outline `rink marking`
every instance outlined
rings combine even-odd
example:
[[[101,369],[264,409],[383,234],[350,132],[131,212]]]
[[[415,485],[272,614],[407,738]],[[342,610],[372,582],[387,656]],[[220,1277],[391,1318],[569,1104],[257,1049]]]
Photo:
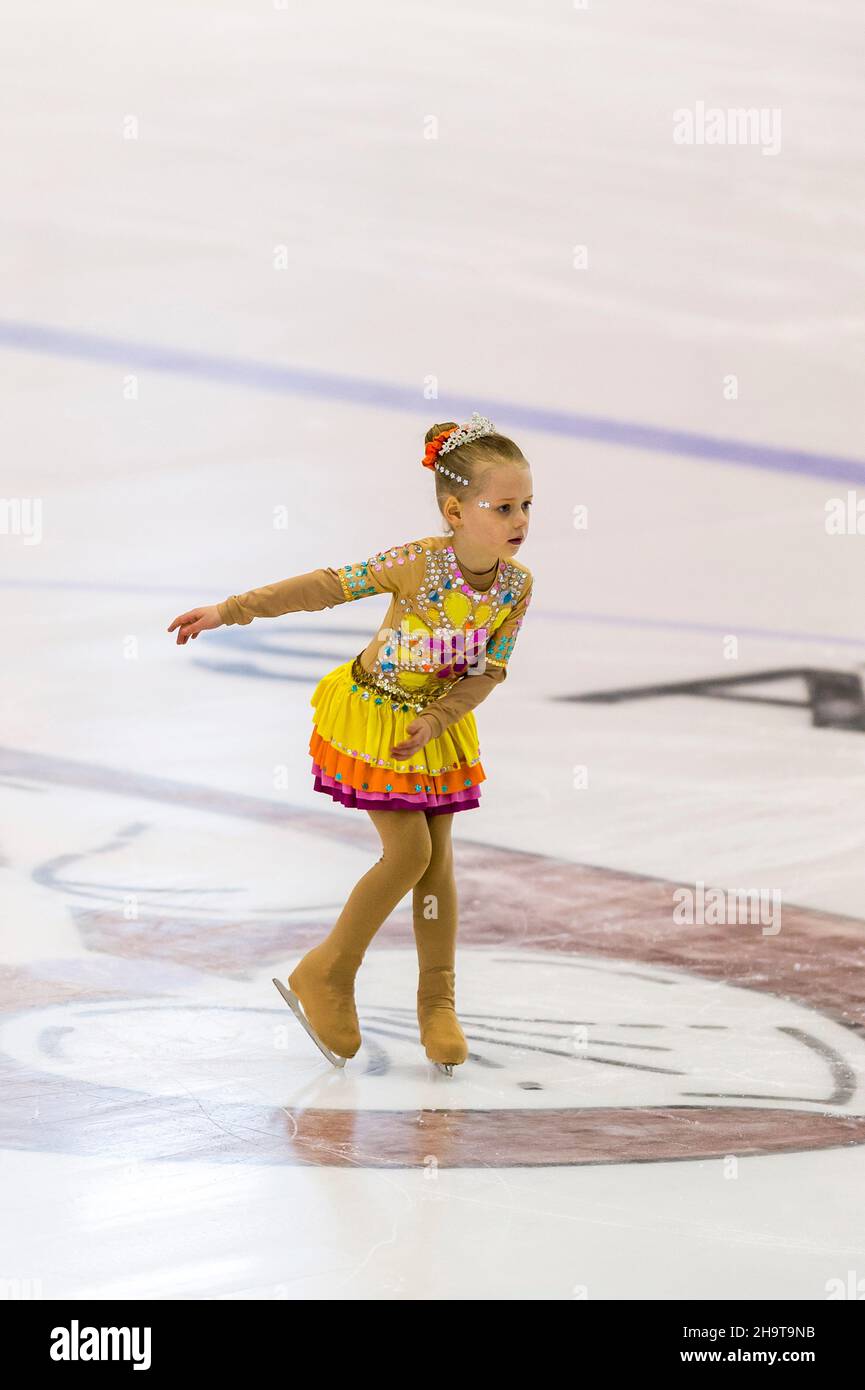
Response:
[[[863,1017],[856,965],[862,952],[860,920],[787,904],[783,951],[758,934],[732,936],[725,925],[680,926],[671,920],[672,881],[476,842],[458,846],[465,907],[461,924],[462,969],[482,968],[494,1006],[478,1002],[464,1017],[472,1049],[465,1091],[433,1086],[412,1019],[415,955],[405,944],[405,918],[389,923],[365,974],[361,1007],[366,1052],[353,1078],[364,1089],[362,1103],[314,1093],[317,1059],[305,1053],[302,1035],[273,1036],[258,1002],[256,976],[264,959],[268,973],[314,943],[328,908],[309,904],[299,920],[236,910],[231,884],[212,885],[225,896],[222,907],[163,901],[185,887],[173,860],[146,860],[140,909],[133,919],[123,914],[131,883],[123,853],[142,854],[131,838],[162,823],[146,804],[265,822],[319,836],[322,846],[371,847],[367,818],[295,809],[277,801],[38,752],[0,748],[0,772],[39,786],[120,796],[114,825],[109,804],[93,807],[93,843],[65,848],[28,870],[38,889],[64,895],[81,951],[16,962],[0,983],[0,1010],[8,1072],[1,1140],[8,1147],[58,1153],[98,1153],[109,1134],[114,1152],[132,1159],[157,1158],[361,1168],[421,1168],[433,1155],[441,1168],[494,1168],[669,1162],[799,1152],[865,1144],[865,1115],[859,1095]],[[778,1092],[754,1095],[763,1073],[739,1076],[737,1059],[719,1071],[691,1041],[693,1025],[711,1009],[733,1043],[746,1025],[774,1057],[780,1037],[810,1054],[777,1070]],[[546,1047],[536,1022],[550,1012],[543,968],[571,975],[561,1018],[550,1018]],[[658,1048],[616,1035],[621,1022],[640,1027],[650,1022]],[[70,837],[82,835],[81,800],[77,794],[66,805]],[[392,951],[404,991],[396,1012],[382,1003],[394,990]],[[680,1049],[690,1090],[679,1092],[671,1044]],[[254,1012],[249,1038],[236,1038],[229,1012],[245,1019]],[[502,1100],[472,1093],[494,1073]],[[127,1055],[106,1056],[106,1040],[126,1036]],[[224,1080],[224,1057],[250,1071]],[[654,1079],[671,1082],[669,1094],[646,1089]],[[388,1081],[388,1106],[371,1086]],[[637,1056],[607,1055],[611,1041]],[[199,1068],[190,1085],[177,1070]]]
[[[546,621],[577,622],[601,627],[612,626],[702,633],[707,635],[735,633],[741,637],[760,638],[773,641],[847,647],[865,649],[865,640],[853,637],[745,626],[732,619],[727,623],[707,623],[689,620],[668,619],[638,615],[605,614],[591,611],[557,612],[533,607],[533,620],[539,617]],[[54,589],[112,594],[125,593],[144,596],[149,594],[177,593],[187,581],[170,584],[141,584],[94,580],[28,579],[0,578],[0,588],[29,589]],[[287,634],[309,633],[308,624],[284,628]],[[351,637],[362,635],[365,629],[351,629]],[[333,628],[326,628],[327,635],[334,635]],[[250,637],[244,632],[244,642],[251,641]],[[349,629],[343,629],[338,635],[348,634]],[[225,640],[224,632],[218,640]]]
[[[274,365],[265,362],[186,350],[14,320],[0,320],[0,345],[21,351],[155,370],[280,394],[299,394],[348,404],[419,413],[426,403],[420,388],[310,368]],[[865,461],[808,451],[754,443],[657,426],[526,405],[484,396],[446,393],[438,398],[438,412],[466,418],[474,409],[498,419],[507,426],[627,448],[842,481],[865,483]]]

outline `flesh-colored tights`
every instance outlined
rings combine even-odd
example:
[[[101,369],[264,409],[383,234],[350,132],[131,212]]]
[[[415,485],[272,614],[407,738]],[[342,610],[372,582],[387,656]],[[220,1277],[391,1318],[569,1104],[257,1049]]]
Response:
[[[368,811],[382,842],[382,857],[357,881],[328,937],[305,956],[289,980],[314,1028],[337,1054],[353,1057],[361,1042],[353,1000],[354,978],[369,945],[384,922],[410,890],[413,898],[413,925],[419,965],[418,1004],[422,1033],[425,1027],[428,1056],[433,1034],[436,1053],[453,1052],[454,1056],[435,1056],[438,1061],[464,1061],[465,1045],[454,1011],[454,976],[458,912],[453,863],[452,830],[453,813],[429,815],[417,811]]]

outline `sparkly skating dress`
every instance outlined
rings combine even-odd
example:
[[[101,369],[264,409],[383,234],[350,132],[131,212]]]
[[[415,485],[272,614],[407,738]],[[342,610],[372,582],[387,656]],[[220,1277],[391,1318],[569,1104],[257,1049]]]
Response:
[[[392,596],[386,615],[366,649],[321,677],[312,695],[312,730],[309,744],[315,788],[345,806],[363,809],[415,809],[437,814],[478,807],[483,772],[474,709],[507,675],[508,662],[531,597],[532,575],[521,563],[505,560],[484,576],[461,570],[448,537],[433,536],[376,554],[363,562],[317,570],[225,599],[217,608],[224,623],[250,623],[254,617],[319,610],[381,593]],[[394,760],[391,749],[408,737],[407,728],[421,712],[433,726],[433,737],[407,760]]]

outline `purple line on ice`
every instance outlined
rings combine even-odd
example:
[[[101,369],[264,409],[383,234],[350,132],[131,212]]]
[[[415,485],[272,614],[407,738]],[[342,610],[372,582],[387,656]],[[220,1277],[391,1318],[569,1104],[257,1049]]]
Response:
[[[276,393],[317,397],[339,402],[418,413],[427,407],[419,388],[317,370],[202,353],[18,321],[0,320],[0,346],[31,352],[154,370]],[[489,415],[508,428],[519,427],[555,435],[642,450],[848,482],[865,483],[865,461],[838,456],[722,438],[673,429],[531,406],[487,397],[445,393],[437,399],[437,413],[465,419],[474,409]]]

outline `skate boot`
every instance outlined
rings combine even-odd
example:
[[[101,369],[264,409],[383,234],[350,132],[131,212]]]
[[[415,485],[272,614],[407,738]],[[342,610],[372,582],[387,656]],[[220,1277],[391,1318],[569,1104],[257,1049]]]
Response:
[[[417,997],[417,1009],[421,1041],[424,1045],[427,1057],[441,1070],[452,1076],[453,1065],[464,1063],[468,1054],[468,1046],[455,1012],[455,970],[444,967],[432,967],[420,970]]]
[[[345,1060],[357,1054],[362,1042],[354,1000],[354,980],[363,957],[348,957],[323,943],[308,952],[289,976],[287,990],[278,979],[273,982],[314,1042],[335,1066],[344,1066]]]

